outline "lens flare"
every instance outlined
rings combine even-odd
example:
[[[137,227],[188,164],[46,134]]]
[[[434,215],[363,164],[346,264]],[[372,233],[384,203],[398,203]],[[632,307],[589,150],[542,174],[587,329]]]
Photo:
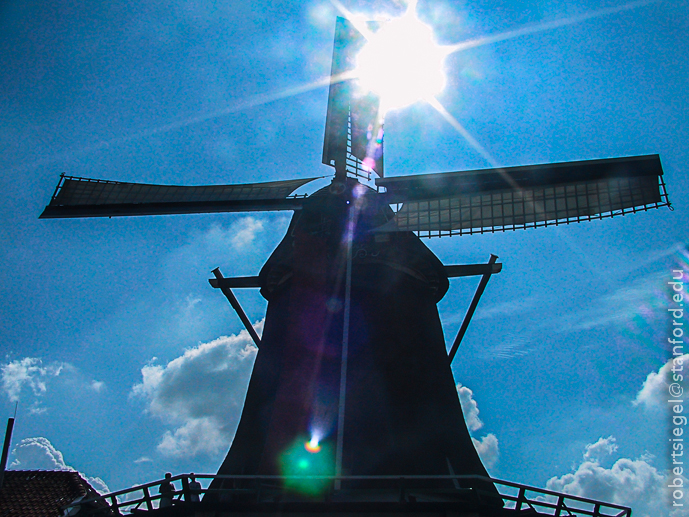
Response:
[[[421,100],[430,98],[440,93],[445,86],[444,60],[450,51],[435,42],[432,29],[417,18],[414,9],[410,7],[404,15],[388,22],[376,32],[372,34],[358,56],[355,72],[362,90],[374,92],[381,98],[381,112],[407,106]]]
[[[306,442],[305,444],[305,448],[308,452],[313,453],[317,453],[321,450],[321,446],[318,441],[318,437],[312,437],[311,440]]]
[[[328,488],[330,481],[326,478],[320,478],[320,476],[334,476],[334,456],[333,451],[327,440],[320,442],[317,435],[306,441],[307,436],[301,435],[279,455],[280,469],[285,487],[291,491],[304,495],[318,497]]]

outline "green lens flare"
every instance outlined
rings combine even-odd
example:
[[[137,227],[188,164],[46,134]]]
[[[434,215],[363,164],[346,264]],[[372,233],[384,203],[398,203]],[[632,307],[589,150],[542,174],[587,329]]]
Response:
[[[289,479],[293,477],[314,476],[334,476],[334,456],[332,448],[328,442],[319,443],[317,452],[306,446],[309,442],[308,436],[300,436],[280,455],[279,462],[282,475],[286,478],[284,482],[286,488],[303,495],[314,497],[321,496],[332,482],[328,479]]]

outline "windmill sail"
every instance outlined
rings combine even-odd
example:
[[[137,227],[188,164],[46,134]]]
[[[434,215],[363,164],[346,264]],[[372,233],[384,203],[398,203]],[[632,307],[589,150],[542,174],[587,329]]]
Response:
[[[77,177],[63,176],[60,180],[52,199],[39,218],[47,218],[151,215],[272,210],[292,210],[300,208],[303,198],[287,198],[294,190],[316,178],[299,179],[260,183],[228,185],[184,186],[157,185],[97,180]]]
[[[386,188],[390,203],[399,205],[395,217],[377,231],[417,231],[423,236],[465,234],[491,232],[568,223],[614,216],[669,205],[662,177],[663,172],[658,155],[528,166],[377,179],[376,185]]]
[[[379,115],[379,98],[371,93],[365,95],[358,93],[353,71],[356,66],[356,56],[365,43],[365,38],[348,19],[337,17],[329,94],[323,155],[323,163],[335,167],[337,176],[342,179],[348,175],[356,177],[368,177],[371,169],[383,178],[383,130]],[[375,28],[375,22],[369,22],[369,28]]]

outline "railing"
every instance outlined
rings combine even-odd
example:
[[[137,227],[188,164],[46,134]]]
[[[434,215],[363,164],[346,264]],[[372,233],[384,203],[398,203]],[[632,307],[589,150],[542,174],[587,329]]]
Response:
[[[367,489],[332,489],[349,481],[392,481],[389,490],[389,502],[412,502],[423,505],[424,499],[438,501],[437,495],[451,496],[470,493],[478,502],[492,496],[472,489],[460,488],[436,490],[428,488],[413,488],[414,482],[432,480],[453,482],[457,487],[463,481],[475,481],[492,482],[498,490],[506,508],[517,510],[533,509],[543,515],[558,517],[631,517],[631,509],[623,506],[492,478],[477,476],[299,476],[292,477],[274,476],[243,476],[195,475],[197,480],[226,480],[243,486],[241,488],[195,489],[190,488],[190,475],[181,474],[165,480],[160,480],[103,495],[99,498],[81,501],[79,505],[105,500],[110,506],[108,513],[112,515],[121,515],[126,511],[133,513],[143,510],[153,511],[160,506],[160,485],[165,481],[181,483],[182,489],[175,491],[172,503],[197,505],[200,497],[205,494],[241,494],[257,503],[271,503],[280,500],[279,495],[288,493],[281,487],[285,481],[308,480],[319,481],[328,480],[331,489],[326,491],[320,500],[331,503],[352,502],[366,502]]]

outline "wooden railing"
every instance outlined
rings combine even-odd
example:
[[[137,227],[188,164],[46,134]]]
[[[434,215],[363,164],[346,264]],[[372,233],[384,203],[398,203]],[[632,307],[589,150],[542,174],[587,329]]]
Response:
[[[447,480],[458,485],[465,481],[490,481],[497,487],[505,507],[517,510],[533,509],[543,515],[558,517],[631,517],[631,508],[623,506],[497,479],[475,476],[305,476],[287,478],[282,476],[244,476],[194,475],[197,480],[208,482],[216,479],[230,481],[234,485],[242,484],[242,488],[232,488],[191,490],[189,474],[180,474],[166,481],[181,483],[181,490],[176,488],[172,504],[200,505],[204,502],[195,502],[205,494],[242,494],[258,503],[274,502],[276,495],[286,492],[280,487],[285,480],[329,480],[331,489],[325,492],[322,500],[334,503],[352,501],[365,502],[366,490],[357,488],[336,490],[336,486],[346,486],[346,481],[390,481],[390,502],[416,502],[423,505],[424,496],[461,494],[474,494],[476,500],[487,502],[486,498],[495,497],[491,494],[465,488],[434,490],[430,488],[413,488],[414,481]],[[79,506],[98,500],[107,502],[110,508],[103,510],[112,515],[121,515],[125,512],[134,513],[141,510],[154,510],[160,506],[160,485],[167,480],[162,479],[104,495],[97,499],[80,501]]]

